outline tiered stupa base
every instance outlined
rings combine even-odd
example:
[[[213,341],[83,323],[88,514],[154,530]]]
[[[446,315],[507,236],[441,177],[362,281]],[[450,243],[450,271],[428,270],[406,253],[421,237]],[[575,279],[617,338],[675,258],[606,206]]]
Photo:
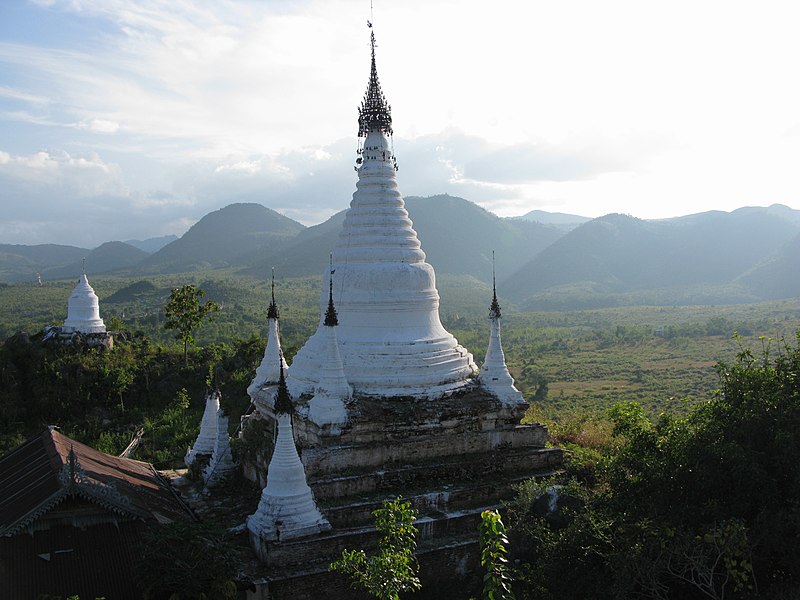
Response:
[[[336,436],[305,418],[295,419],[295,433],[308,481],[320,509],[333,528],[324,534],[278,543],[268,543],[264,553],[263,584],[275,598],[340,598],[343,590],[334,585],[340,578],[326,572],[330,563],[340,557],[343,548],[373,550],[378,542],[371,512],[381,506],[382,500],[399,496],[411,501],[418,511],[418,554],[423,570],[432,569],[433,577],[428,586],[446,579],[457,580],[477,574],[477,535],[481,510],[497,507],[502,499],[512,497],[515,485],[531,477],[548,475],[561,468],[562,450],[545,447],[547,428],[540,424],[518,425],[527,406],[508,406],[476,384],[447,398],[436,399],[356,397],[348,407],[350,420]],[[301,415],[309,397],[302,397],[296,408]],[[257,403],[260,412],[267,418],[264,404]]]

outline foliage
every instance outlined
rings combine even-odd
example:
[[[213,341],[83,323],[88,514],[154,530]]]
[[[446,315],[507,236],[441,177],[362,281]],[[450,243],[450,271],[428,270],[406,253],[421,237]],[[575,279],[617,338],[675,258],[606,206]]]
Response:
[[[499,513],[495,510],[484,510],[481,514],[480,534],[481,564],[485,571],[483,590],[483,598],[487,600],[514,600],[515,596],[511,587],[511,579],[507,565],[507,550],[508,540],[506,536],[506,530]]]
[[[175,336],[177,340],[183,343],[184,360],[188,365],[187,354],[188,344],[195,344],[194,331],[202,325],[204,319],[209,318],[215,313],[220,311],[221,307],[217,302],[210,300],[201,305],[201,301],[206,292],[190,284],[172,289],[169,300],[164,308],[166,317],[165,329],[175,330]]]
[[[720,390],[714,398],[691,409],[685,417],[663,415],[653,421],[636,403],[621,403],[609,410],[613,443],[603,449],[603,458],[596,463],[590,488],[574,480],[565,483],[558,496],[575,500],[557,509],[558,516],[536,513],[539,500],[555,482],[533,482],[522,488],[510,508],[513,534],[519,538],[526,564],[518,578],[532,597],[568,599],[589,597],[714,598],[791,597],[800,593],[800,553],[795,542],[800,533],[800,440],[796,437],[800,416],[800,331],[797,344],[781,343],[776,352],[766,340],[759,354],[743,347],[733,363],[719,363]]]
[[[364,551],[343,550],[341,559],[330,565],[330,570],[344,573],[351,578],[353,587],[364,589],[376,598],[388,600],[398,600],[400,592],[418,590],[421,586],[418,576],[418,564],[414,555],[416,530],[413,524],[417,513],[411,506],[410,502],[398,498],[391,500],[384,500],[382,508],[373,511],[376,529],[381,536],[378,543],[378,552],[369,558]]]
[[[137,561],[134,565],[134,573],[145,600],[223,600],[236,598],[236,555],[227,533],[206,524],[176,522],[171,524],[148,529],[143,538]]]

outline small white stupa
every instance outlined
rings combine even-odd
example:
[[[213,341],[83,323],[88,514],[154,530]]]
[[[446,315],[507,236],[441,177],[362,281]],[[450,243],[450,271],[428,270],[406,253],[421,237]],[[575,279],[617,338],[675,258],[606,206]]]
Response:
[[[333,271],[332,267],[329,282],[329,300],[323,323],[326,329],[326,355],[321,370],[319,380],[314,390],[314,396],[309,402],[308,418],[321,427],[327,427],[329,433],[335,435],[341,432],[341,426],[347,422],[347,416],[346,403],[352,399],[353,392],[345,376],[339,351],[336,330],[338,323],[337,313],[333,301]]]
[[[99,312],[99,300],[93,289],[89,284],[85,269],[85,258],[84,260],[84,268],[78,283],[73,290],[68,300],[68,315],[61,329],[62,333],[72,333],[76,332],[84,334],[97,333],[106,333],[106,328]]]
[[[494,271],[494,252],[493,254],[493,296],[489,311],[489,317],[491,324],[490,338],[484,362],[480,371],[479,380],[483,386],[505,404],[514,405],[526,403],[522,394],[514,385],[514,380],[508,370],[505,360],[504,352],[501,345],[500,326],[501,311],[496,292],[496,285]]]
[[[198,455],[212,455],[217,438],[218,424],[217,414],[220,408],[220,393],[216,390],[211,390],[206,398],[206,404],[201,423],[200,431],[194,445],[188,450],[184,458],[185,464],[189,467],[194,463]]]
[[[357,160],[358,181],[332,257],[337,279],[333,292],[338,314],[337,339],[345,376],[355,395],[388,398],[440,398],[471,386],[478,371],[472,356],[442,325],[439,313],[439,299],[433,267],[427,262],[398,188],[390,109],[379,83],[375,59],[375,37],[371,34],[372,57],[368,88],[359,111],[359,137],[362,142]],[[289,392],[299,401],[303,395],[312,395],[320,382],[329,334],[323,320],[331,275],[325,274],[320,300],[320,321],[317,331],[296,354],[288,371]]]
[[[278,432],[267,475],[267,484],[264,488],[256,512],[247,518],[247,526],[252,547],[261,560],[266,560],[268,552],[267,543],[280,541],[317,534],[331,528],[330,524],[319,511],[307,482],[304,467],[299,457],[294,439],[292,423],[293,407],[284,376],[281,370],[274,408],[278,426]]]
[[[281,352],[279,330],[279,312],[275,300],[275,281],[273,268],[272,277],[272,287],[271,300],[268,310],[268,339],[263,358],[247,391],[251,398],[263,386],[276,385],[279,379],[280,371],[288,368]]]
[[[210,460],[202,475],[204,483],[208,486],[214,485],[222,480],[227,474],[236,469],[236,465],[233,460],[228,429],[228,418],[223,409],[219,408],[216,413],[216,438]]]

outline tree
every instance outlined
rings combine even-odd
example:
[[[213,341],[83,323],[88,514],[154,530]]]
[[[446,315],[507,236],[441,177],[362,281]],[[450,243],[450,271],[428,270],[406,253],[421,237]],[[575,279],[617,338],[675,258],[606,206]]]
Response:
[[[499,513],[495,510],[484,510],[481,514],[480,536],[481,558],[481,564],[485,570],[483,590],[483,598],[487,600],[514,600],[515,597],[511,587],[511,578],[508,572],[506,555],[508,542],[506,535],[506,530]]]
[[[381,534],[377,555],[367,557],[364,551],[343,550],[341,559],[330,565],[330,570],[338,571],[350,576],[353,586],[362,588],[375,597],[384,600],[398,600],[400,592],[419,590],[421,586],[418,576],[418,564],[414,555],[416,530],[413,524],[417,514],[409,502],[397,498],[393,500],[384,500],[382,508],[373,511],[377,531]]]
[[[203,304],[199,301],[206,294],[202,289],[198,289],[193,285],[187,285],[172,289],[169,300],[165,307],[166,323],[164,328],[176,331],[175,336],[177,340],[183,343],[184,364],[188,364],[187,353],[188,345],[195,342],[193,334],[196,329],[202,326],[203,320],[211,317],[220,310],[220,306],[217,302],[210,300]]]
[[[231,600],[236,597],[237,556],[228,532],[207,524],[175,522],[170,524],[151,528],[145,532],[138,552],[138,558],[134,565],[134,572],[144,600]]]

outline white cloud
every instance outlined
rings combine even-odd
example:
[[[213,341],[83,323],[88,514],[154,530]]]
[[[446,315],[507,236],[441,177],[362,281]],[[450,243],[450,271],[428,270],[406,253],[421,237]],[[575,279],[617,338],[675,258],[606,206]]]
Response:
[[[457,194],[504,214],[521,214],[535,207],[591,215],[617,211],[652,217],[774,201],[799,206],[800,184],[794,173],[800,158],[800,80],[791,76],[800,47],[792,2],[768,2],[756,10],[743,3],[677,1],[665,5],[626,0],[537,3],[512,0],[496,10],[477,0],[404,0],[374,7],[381,83],[393,108],[400,188],[405,195]],[[29,198],[17,211],[37,222],[39,210],[62,211],[72,201],[77,211],[104,211],[109,205],[132,224],[152,210],[151,222],[178,226],[237,199],[258,201],[307,223],[346,206],[354,189],[355,111],[366,85],[369,63],[365,5],[345,0],[270,1],[38,0],[38,5],[69,22],[87,23],[75,38],[37,39],[35,23],[13,41],[0,41],[0,133],[5,145],[0,157],[0,198]],[[35,153],[40,147],[65,149],[65,153]]]

